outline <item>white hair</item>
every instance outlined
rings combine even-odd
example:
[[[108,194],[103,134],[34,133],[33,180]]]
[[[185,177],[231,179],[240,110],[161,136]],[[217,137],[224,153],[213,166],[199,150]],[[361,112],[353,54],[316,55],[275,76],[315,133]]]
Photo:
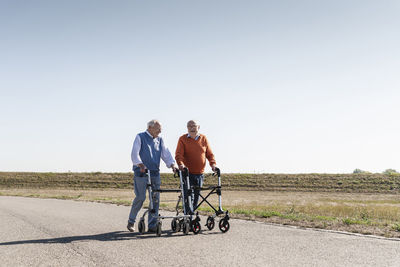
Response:
[[[198,122],[199,121],[194,120],[190,120],[187,122],[187,126],[191,123],[193,123],[198,126],[200,126]]]
[[[147,127],[149,128],[153,127],[157,124],[161,125],[159,121],[155,119],[152,120],[147,123]]]

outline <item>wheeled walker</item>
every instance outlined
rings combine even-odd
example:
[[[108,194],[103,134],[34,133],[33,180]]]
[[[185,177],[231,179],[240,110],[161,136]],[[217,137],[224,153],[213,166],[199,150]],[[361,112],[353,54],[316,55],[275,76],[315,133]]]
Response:
[[[191,189],[198,189],[201,191],[207,190],[211,190],[205,197],[200,193],[199,197],[203,200],[193,209],[195,211],[205,202],[213,209],[215,213],[207,218],[205,226],[210,230],[214,229],[215,223],[215,218],[221,215],[224,215],[219,221],[219,228],[221,232],[225,233],[230,229],[229,218],[229,212],[222,209],[222,197],[221,188],[222,190],[221,181],[221,173],[219,168],[216,168],[213,175],[217,175],[218,179],[218,186],[202,187],[194,187]],[[206,199],[213,194],[218,194],[218,203],[219,205],[217,209]]]
[[[171,224],[171,230],[174,232],[178,232],[182,230],[184,234],[188,234],[190,229],[196,234],[200,233],[201,228],[200,223],[200,219],[197,214],[195,219],[193,219],[193,215],[188,211],[187,212],[185,206],[185,201],[189,201],[189,205],[191,205],[190,197],[187,199],[183,197],[184,193],[184,185],[183,180],[184,176],[187,180],[188,191],[189,189],[189,181],[188,174],[182,174],[182,171],[179,171],[180,183],[180,189],[155,189],[153,190],[149,171],[146,172],[147,178],[147,188],[149,196],[149,205],[148,209],[144,212],[139,221],[138,228],[139,231],[142,235],[145,231],[145,215],[154,216],[155,211],[153,205],[154,198],[153,194],[159,192],[159,193],[168,192],[175,192],[180,193],[176,207],[176,216],[162,216],[159,214],[157,215],[156,232],[156,236],[161,236],[162,230],[162,219],[172,219]],[[179,205],[182,200],[183,213],[181,216],[179,213]]]
[[[180,180],[180,195],[179,195],[175,210],[176,210],[176,216],[172,218],[171,225],[171,230],[174,232],[179,232],[182,228],[183,234],[187,234],[190,229],[194,234],[198,234],[201,230],[200,218],[198,214],[194,215],[191,211],[193,210],[192,203],[191,194],[192,190],[190,186],[189,179],[189,172],[187,168],[185,168],[181,171],[180,169],[178,172]],[[179,208],[179,203],[182,203],[182,207],[183,215],[179,215],[181,211]],[[185,186],[187,191],[187,195],[186,197],[184,191]],[[182,216],[184,216],[186,220],[178,219]],[[190,210],[187,210],[186,202],[188,205]],[[188,217],[189,221],[186,221]],[[185,179],[186,183],[183,182]]]

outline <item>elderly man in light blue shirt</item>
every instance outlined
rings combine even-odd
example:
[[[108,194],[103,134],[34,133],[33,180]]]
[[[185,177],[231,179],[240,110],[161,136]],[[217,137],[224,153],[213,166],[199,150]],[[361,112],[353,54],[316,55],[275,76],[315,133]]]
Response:
[[[166,163],[167,167],[176,170],[175,162],[170,152],[166,146],[163,139],[159,135],[161,132],[161,125],[159,121],[155,120],[151,120],[147,125],[147,131],[137,134],[133,144],[131,155],[133,165],[134,177],[134,191],[136,196],[132,204],[127,227],[130,232],[135,232],[134,224],[138,213],[141,208],[146,197],[147,176],[145,174],[145,169],[149,170],[153,190],[159,189],[161,184],[160,175],[160,158]],[[153,192],[153,204],[154,212],[149,213],[148,220],[148,232],[156,232],[156,227],[159,205],[159,192]]]

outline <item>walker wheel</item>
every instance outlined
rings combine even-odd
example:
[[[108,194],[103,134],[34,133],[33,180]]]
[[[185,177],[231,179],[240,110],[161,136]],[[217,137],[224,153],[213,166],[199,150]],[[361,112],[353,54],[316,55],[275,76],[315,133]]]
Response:
[[[171,229],[173,232],[177,232],[179,231],[178,228],[179,223],[178,223],[176,219],[173,219],[171,222]],[[179,228],[180,230],[180,227]]]
[[[209,230],[212,230],[213,229],[215,225],[215,221],[213,217],[211,216],[210,215],[207,219],[206,225]]]
[[[189,232],[189,223],[188,222],[184,222],[182,226],[184,226],[182,228],[184,229],[182,229],[184,234],[187,235]]]
[[[141,219],[139,222],[138,227],[139,233],[143,234],[145,231],[145,224],[144,220]]]
[[[193,233],[197,235],[201,230],[201,226],[199,221],[195,220],[194,219],[191,223],[191,229],[193,232]]]
[[[162,223],[161,222],[157,222],[157,224],[156,233],[158,237],[161,236],[162,231],[161,227],[162,229]]]
[[[224,233],[228,231],[230,227],[229,221],[226,219],[221,219],[219,222],[219,227],[221,231],[222,232]]]

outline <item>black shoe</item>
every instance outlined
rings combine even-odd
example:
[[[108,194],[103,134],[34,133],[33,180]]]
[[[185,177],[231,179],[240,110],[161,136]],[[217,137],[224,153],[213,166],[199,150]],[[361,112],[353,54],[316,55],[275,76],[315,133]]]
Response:
[[[148,233],[156,233],[157,232],[157,228],[155,227],[151,228],[149,228],[148,231]]]

